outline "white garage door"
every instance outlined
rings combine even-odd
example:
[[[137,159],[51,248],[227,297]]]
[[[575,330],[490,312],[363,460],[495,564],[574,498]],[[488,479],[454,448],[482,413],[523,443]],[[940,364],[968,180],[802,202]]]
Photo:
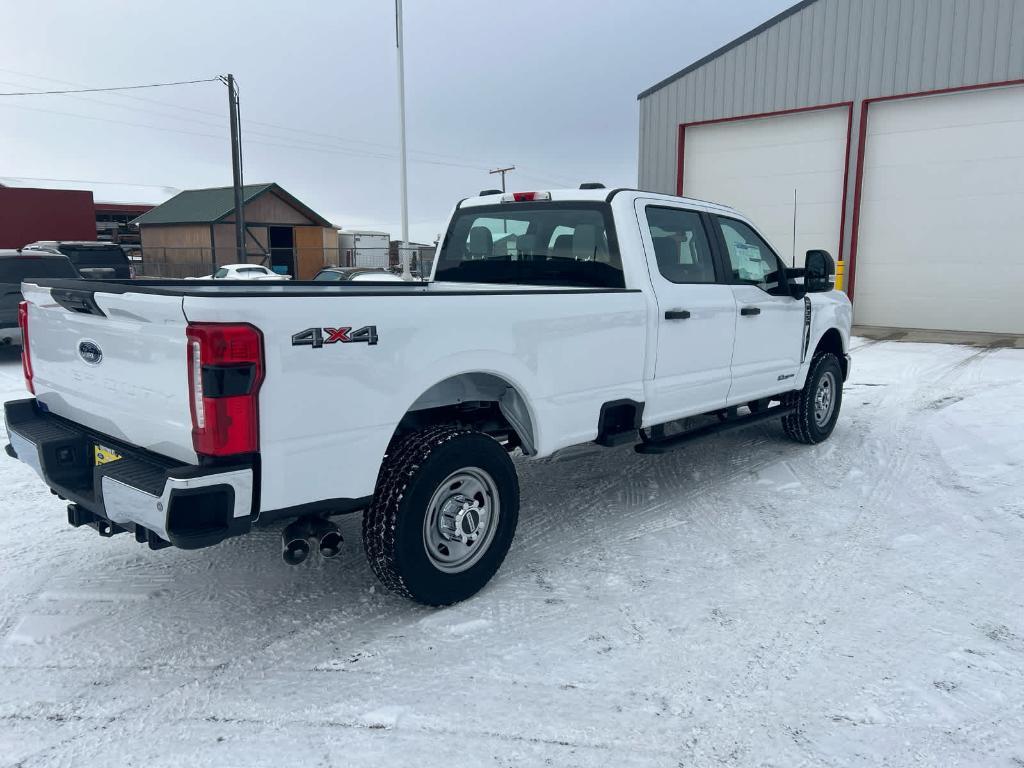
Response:
[[[1024,281],[1024,86],[875,103],[869,107],[856,264],[855,321],[865,325],[994,332],[1024,332],[1024,302],[1020,299]]]
[[[802,265],[806,249],[825,248],[838,259],[849,114],[846,106],[791,114],[704,125],[691,125],[684,130],[683,195],[730,205],[751,218],[788,264],[796,253],[796,266]],[[796,193],[796,243],[793,247],[794,189]]]

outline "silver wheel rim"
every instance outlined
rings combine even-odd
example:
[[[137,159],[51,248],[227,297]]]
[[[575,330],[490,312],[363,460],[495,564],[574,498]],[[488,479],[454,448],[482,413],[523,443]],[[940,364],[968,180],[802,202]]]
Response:
[[[438,570],[448,573],[460,573],[474,566],[489,548],[494,538],[500,514],[500,501],[495,482],[488,472],[476,467],[467,467],[452,473],[437,488],[430,499],[424,520],[423,543],[429,559]]]
[[[835,408],[836,380],[833,372],[825,372],[818,383],[814,398],[814,416],[816,425],[823,428],[831,418]]]

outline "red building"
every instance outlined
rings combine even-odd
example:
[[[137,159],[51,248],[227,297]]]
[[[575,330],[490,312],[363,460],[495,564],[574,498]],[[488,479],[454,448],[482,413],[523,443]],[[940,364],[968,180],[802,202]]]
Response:
[[[104,240],[122,244],[140,244],[138,228],[131,225],[131,221],[154,207],[150,204],[130,203],[95,203],[91,191],[6,187],[0,184],[0,248],[20,248],[26,244],[40,240]]]
[[[4,187],[0,187],[0,248],[20,248],[29,243],[39,240],[96,240],[96,215],[92,192],[86,191]]]

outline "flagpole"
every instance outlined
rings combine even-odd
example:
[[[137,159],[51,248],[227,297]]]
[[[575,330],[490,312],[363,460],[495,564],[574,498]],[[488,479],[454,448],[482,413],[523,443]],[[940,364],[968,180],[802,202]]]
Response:
[[[407,162],[405,105],[404,66],[404,39],[402,5],[402,0],[395,0],[396,20],[396,38],[400,135],[400,185],[401,207],[401,239],[398,250],[402,268],[402,277],[406,280],[410,279],[408,244],[409,240],[408,223]]]

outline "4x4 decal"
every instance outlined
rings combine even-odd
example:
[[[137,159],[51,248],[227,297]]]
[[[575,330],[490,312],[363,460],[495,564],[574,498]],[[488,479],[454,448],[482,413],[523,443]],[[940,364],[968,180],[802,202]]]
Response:
[[[378,336],[376,326],[365,326],[355,330],[350,327],[339,327],[309,328],[297,333],[292,336],[292,346],[310,346],[316,349],[322,348],[325,344],[346,343],[366,343],[371,346],[378,344]]]

